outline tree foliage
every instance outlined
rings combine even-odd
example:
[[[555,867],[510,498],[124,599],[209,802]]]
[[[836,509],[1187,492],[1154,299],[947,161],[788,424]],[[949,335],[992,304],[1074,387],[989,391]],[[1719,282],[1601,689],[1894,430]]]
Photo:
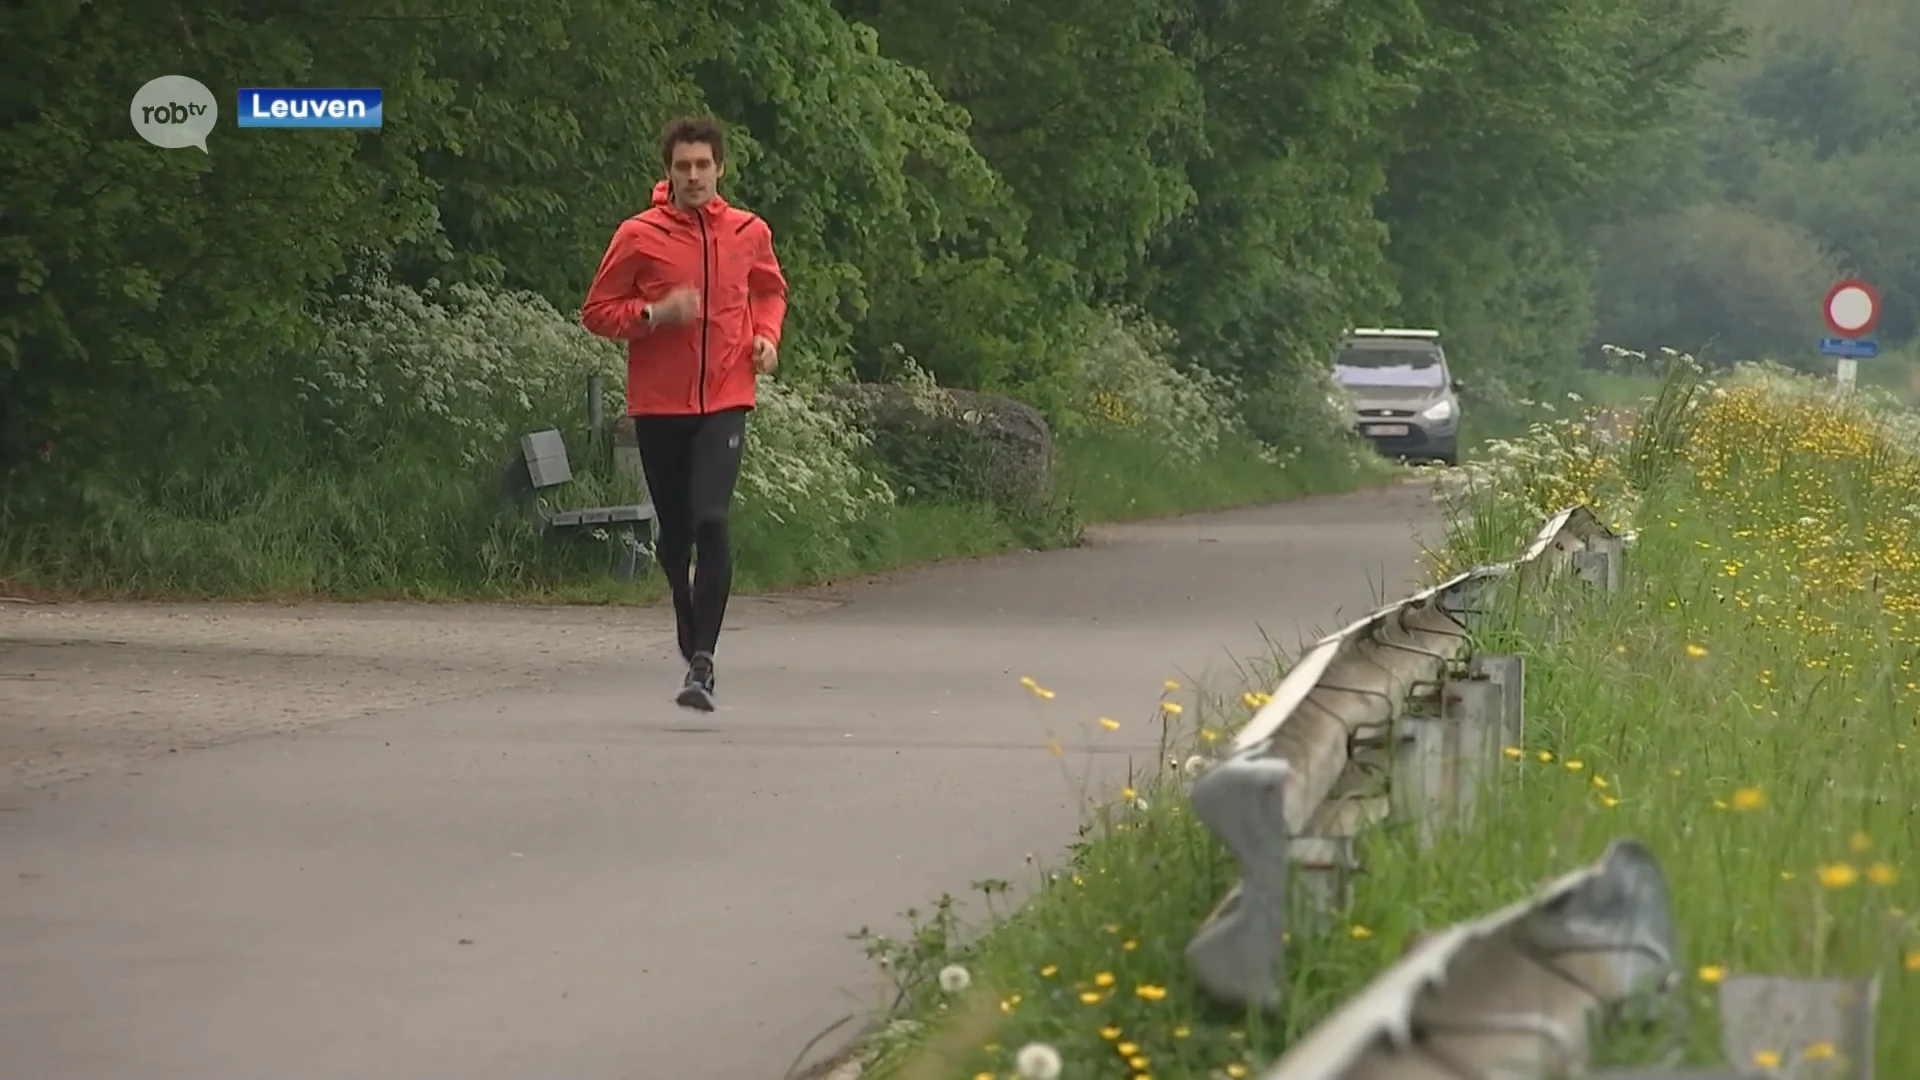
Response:
[[[1826,289],[1842,274],[1859,274],[1876,284],[1884,299],[1879,339],[1896,347],[1920,334],[1920,224],[1908,209],[1920,195],[1920,77],[1911,60],[1920,43],[1920,7],[1904,0],[1851,0],[1843,6],[1806,0],[1735,0],[1734,15],[1751,40],[1741,56],[1706,70],[1703,89],[1687,98],[1683,130],[1692,149],[1664,169],[1666,199],[1605,236],[1598,336],[1632,346],[1668,345],[1701,351],[1725,361],[1767,357],[1809,367],[1820,364],[1814,342],[1827,334],[1819,306]]]
[[[212,0],[196,5],[24,0],[0,16],[12,63],[0,75],[0,206],[1,468],[56,439],[76,466],[138,468],[140,439],[209,416],[271,357],[315,347],[325,303],[375,265],[414,285],[465,282],[528,290],[570,311],[618,220],[643,208],[659,171],[654,134],[671,113],[710,108],[733,127],[727,196],[771,221],[793,288],[786,366],[802,379],[877,375],[902,350],[949,384],[1009,392],[1058,410],[1074,352],[1111,304],[1137,306],[1172,331],[1184,362],[1284,394],[1345,325],[1407,318],[1447,330],[1465,367],[1540,371],[1568,360],[1594,318],[1592,238],[1627,213],[1675,135],[1671,114],[1702,67],[1733,45],[1722,0],[1047,0],[699,0],[665,7],[622,0],[374,0],[332,9],[303,0]],[[1885,273],[1912,273],[1913,244],[1861,225],[1855,207],[1899,205],[1914,183],[1854,168],[1870,155],[1894,162],[1914,146],[1879,137],[1916,98],[1874,90],[1880,68],[1817,48],[1777,56],[1715,100],[1753,119],[1752,139],[1807,152],[1752,179],[1752,212],[1796,227],[1755,232],[1776,248],[1816,236]],[[151,148],[130,130],[126,102],[150,77],[190,73],[231,109],[240,86],[380,86],[387,120],[379,132],[216,129],[207,154]],[[1767,90],[1802,75],[1829,89],[1815,106]]]

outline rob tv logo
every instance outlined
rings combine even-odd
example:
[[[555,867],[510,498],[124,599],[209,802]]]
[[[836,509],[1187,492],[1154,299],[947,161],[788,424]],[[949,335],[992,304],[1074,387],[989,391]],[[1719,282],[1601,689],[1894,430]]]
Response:
[[[243,88],[238,93],[237,126],[244,128],[317,128],[380,129],[383,125],[382,90],[364,88],[325,89]],[[216,128],[221,110],[213,92],[201,82],[187,76],[167,75],[150,80],[136,93],[130,106],[130,119],[138,135],[153,145],[171,149],[191,146],[208,153],[206,138]]]
[[[156,78],[143,85],[135,95],[130,106],[130,118],[137,133],[151,144],[169,149],[193,147],[207,153],[206,137],[217,125],[219,108],[213,93],[201,82],[186,76],[169,75]]]

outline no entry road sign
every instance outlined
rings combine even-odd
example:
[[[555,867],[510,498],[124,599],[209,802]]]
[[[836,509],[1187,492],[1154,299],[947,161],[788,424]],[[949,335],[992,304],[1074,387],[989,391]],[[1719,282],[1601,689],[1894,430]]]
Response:
[[[1823,303],[1823,315],[1828,326],[1834,334],[1848,338],[1858,338],[1870,333],[1877,323],[1880,313],[1880,296],[1872,286],[1856,278],[1847,278],[1835,283],[1829,290]]]

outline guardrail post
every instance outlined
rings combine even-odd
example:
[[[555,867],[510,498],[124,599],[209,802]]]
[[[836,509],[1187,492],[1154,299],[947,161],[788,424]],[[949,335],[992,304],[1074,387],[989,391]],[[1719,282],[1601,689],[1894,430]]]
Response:
[[[1202,990],[1216,999],[1236,1006],[1255,1005],[1271,1011],[1281,1004],[1290,838],[1285,815],[1285,793],[1293,771],[1285,761],[1269,758],[1225,760],[1199,777],[1188,796],[1195,815],[1218,835],[1239,861],[1242,881],[1223,898],[1187,946],[1186,957]]]
[[[1574,553],[1572,561],[1579,577],[1605,592],[1619,591],[1624,581],[1624,544],[1619,537],[1608,536],[1591,538],[1584,549]]]
[[[1438,715],[1406,715],[1399,723],[1398,748],[1389,785],[1395,816],[1414,822],[1421,848],[1431,848],[1444,828],[1471,821],[1481,786],[1491,778],[1500,757],[1501,688],[1490,681],[1466,679],[1444,681],[1438,695]]]
[[[1297,931],[1315,933],[1328,929],[1335,915],[1350,907],[1354,881],[1360,870],[1355,841],[1361,832],[1389,816],[1388,798],[1367,792],[1373,781],[1366,769],[1350,766],[1301,834],[1289,839],[1291,897],[1296,903],[1290,918]]]
[[[1468,660],[1467,671],[1470,678],[1489,681],[1499,688],[1500,707],[1497,728],[1505,745],[1519,746],[1524,744],[1524,658],[1513,655],[1476,655]]]
[[[1874,1018],[1879,996],[1879,977],[1833,979],[1737,975],[1728,977],[1719,988],[1719,1009],[1722,1020],[1722,1050],[1730,1062],[1742,1066],[1770,1054],[1791,1067],[1791,1075],[1803,1078],[1873,1080]],[[1808,1049],[1819,1046],[1822,1053],[1809,1056]]]
[[[1593,1080],[1758,1080],[1785,1076],[1798,1080],[1874,1080],[1875,1020],[1879,993],[1879,978],[1821,979],[1752,975],[1728,977],[1720,986],[1718,1008],[1722,1021],[1721,1052],[1728,1064],[1699,1067],[1659,1067],[1598,1071]]]
[[[1353,836],[1297,837],[1290,842],[1289,860],[1294,873],[1292,880],[1296,896],[1304,902],[1293,921],[1295,926],[1304,931],[1318,932],[1330,924],[1332,916],[1348,907],[1351,902],[1353,878],[1358,869]]]

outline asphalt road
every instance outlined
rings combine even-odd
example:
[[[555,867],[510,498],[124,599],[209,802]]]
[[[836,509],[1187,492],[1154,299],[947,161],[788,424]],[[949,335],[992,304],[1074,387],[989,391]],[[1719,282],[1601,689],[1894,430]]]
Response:
[[[3,1080],[555,1080],[777,1080],[818,1030],[880,1001],[881,981],[847,934],[862,925],[897,931],[900,912],[985,877],[1017,877],[1029,853],[1049,860],[1073,834],[1078,796],[1043,746],[1049,733],[1104,714],[1123,720],[1095,760],[1113,769],[1156,752],[1147,723],[1164,679],[1230,679],[1235,660],[1266,656],[1263,633],[1290,647],[1408,589],[1421,536],[1439,531],[1424,490],[1400,489],[1101,531],[1087,548],[930,568],[784,605],[746,600],[720,652],[720,711],[704,717],[672,706],[678,665],[659,613],[468,614],[459,606],[367,615],[350,608],[251,610],[243,627],[215,608],[161,613],[0,607],[0,749],[13,781],[0,789],[0,1071]],[[585,643],[565,665],[514,657],[563,631]],[[1057,694],[1042,703],[1018,684],[1026,674]],[[498,632],[499,650],[474,652],[483,623]],[[273,646],[277,626],[308,644]]]

